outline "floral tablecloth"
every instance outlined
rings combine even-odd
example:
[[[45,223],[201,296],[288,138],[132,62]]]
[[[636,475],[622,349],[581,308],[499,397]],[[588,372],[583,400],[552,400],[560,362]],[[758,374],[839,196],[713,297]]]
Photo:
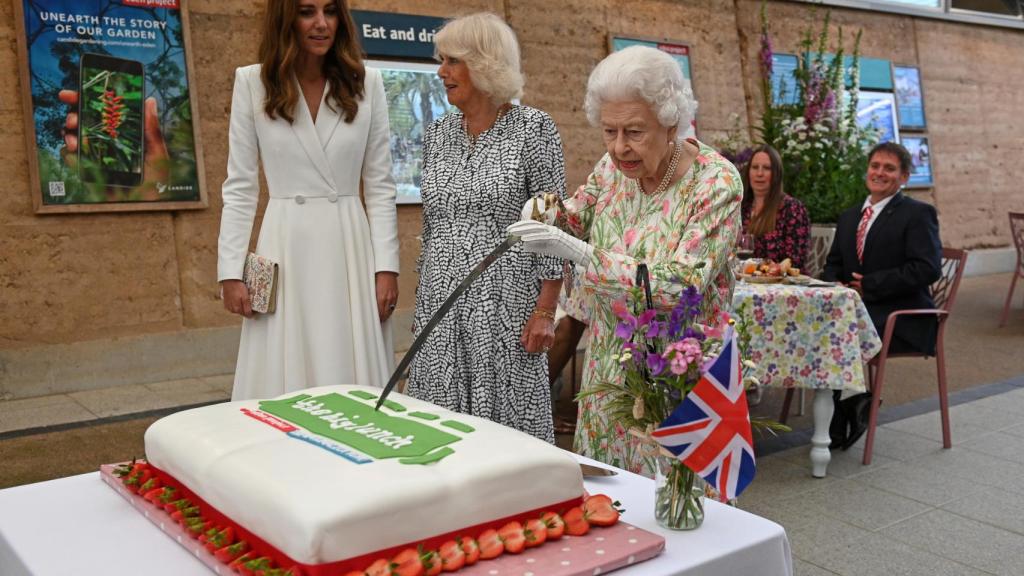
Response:
[[[748,319],[751,359],[758,365],[753,374],[764,386],[834,389],[844,389],[856,392],[865,392],[864,363],[881,350],[881,341],[858,294],[851,289],[839,286],[829,287],[806,287],[784,284],[751,284],[737,282],[733,298],[733,309]]]

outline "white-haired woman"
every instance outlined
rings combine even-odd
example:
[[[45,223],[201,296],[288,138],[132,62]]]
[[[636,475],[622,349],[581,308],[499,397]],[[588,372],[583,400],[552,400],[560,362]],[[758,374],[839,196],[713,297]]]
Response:
[[[510,27],[494,14],[479,13],[449,21],[435,36],[436,53],[441,63],[438,73],[445,86],[448,100],[456,109],[435,121],[425,132],[421,189],[423,204],[423,244],[419,267],[414,330],[417,334],[463,278],[505,238],[505,228],[517,220],[523,203],[538,193],[565,194],[564,162],[559,134],[550,116],[538,110],[510,102],[521,95],[523,83],[518,43]],[[490,419],[550,442],[554,442],[546,353],[554,338],[553,322],[561,281],[561,260],[537,255],[516,248],[492,266],[468,290],[434,330],[413,361],[406,393],[456,411]]]
[[[730,307],[733,278],[727,260],[740,229],[742,181],[734,165],[698,140],[681,138],[691,122],[697,105],[674,59],[662,52],[648,47],[631,47],[606,57],[591,74],[584,106],[590,123],[602,129],[607,154],[598,162],[588,180],[565,205],[572,236],[546,223],[523,220],[510,227],[508,233],[523,237],[525,250],[571,259],[586,269],[579,281],[591,307],[591,336],[581,389],[585,392],[600,382],[622,382],[623,374],[614,357],[621,344],[613,335],[617,320],[610,305],[634,286],[639,263],[648,265],[655,305],[668,308],[678,302],[681,286],[677,278],[682,264],[692,271],[680,280],[703,293],[703,314],[709,318]],[[580,403],[575,449],[586,456],[650,476],[654,470],[653,460],[639,442],[603,412],[603,397],[587,394]]]

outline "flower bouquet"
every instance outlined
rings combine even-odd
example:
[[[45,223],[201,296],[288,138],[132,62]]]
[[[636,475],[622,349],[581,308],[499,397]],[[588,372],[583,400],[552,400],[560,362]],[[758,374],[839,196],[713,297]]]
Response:
[[[739,389],[725,407],[703,405],[705,409],[720,412],[708,418],[693,420],[684,415],[694,406],[687,406],[686,398],[705,380],[710,366],[732,350],[731,362],[736,364],[735,378],[739,377],[737,327],[726,313],[705,324],[698,323],[703,316],[701,295],[693,286],[682,289],[678,303],[670,310],[662,311],[649,306],[637,313],[630,309],[629,301],[644,301],[640,289],[625,299],[614,302],[612,308],[619,320],[614,334],[623,343],[616,357],[624,376],[621,382],[600,383],[584,394],[602,394],[609,418],[621,423],[629,432],[642,440],[647,452],[645,456],[654,460],[656,487],[655,517],[659,524],[670,529],[684,530],[699,527],[703,520],[705,494],[725,498],[720,480],[728,474],[721,467],[722,461],[693,466],[712,452],[710,460],[720,459],[722,452],[697,438],[703,425],[705,435],[728,433],[723,425],[716,430],[717,422],[742,420],[746,427],[745,439],[750,439],[749,416],[743,391]],[[716,488],[708,487],[700,473],[716,479]],[[753,473],[753,450],[749,441],[749,478]]]

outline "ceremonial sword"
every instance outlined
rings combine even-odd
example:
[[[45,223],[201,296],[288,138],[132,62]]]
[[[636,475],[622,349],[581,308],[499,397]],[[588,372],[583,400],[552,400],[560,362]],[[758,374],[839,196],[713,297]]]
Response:
[[[375,406],[375,411],[379,409],[402,376],[405,370],[411,362],[416,353],[422,346],[431,332],[453,306],[455,302],[478,277],[512,247],[522,240],[517,236],[509,236],[482,260],[455,289],[433,315],[416,338],[400,362],[388,381]]]

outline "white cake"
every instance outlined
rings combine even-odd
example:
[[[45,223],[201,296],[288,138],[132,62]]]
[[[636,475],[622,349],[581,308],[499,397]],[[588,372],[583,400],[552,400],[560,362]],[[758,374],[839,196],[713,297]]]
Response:
[[[397,547],[414,546],[437,537],[475,536],[482,525],[577,505],[584,492],[579,465],[570,454],[535,438],[493,422],[444,410],[434,405],[393,393],[379,413],[372,410],[380,389],[354,386],[312,388],[268,401],[242,401],[209,406],[173,414],[154,423],[144,435],[148,462],[186,487],[211,506],[294,561],[307,566],[341,562]]]

